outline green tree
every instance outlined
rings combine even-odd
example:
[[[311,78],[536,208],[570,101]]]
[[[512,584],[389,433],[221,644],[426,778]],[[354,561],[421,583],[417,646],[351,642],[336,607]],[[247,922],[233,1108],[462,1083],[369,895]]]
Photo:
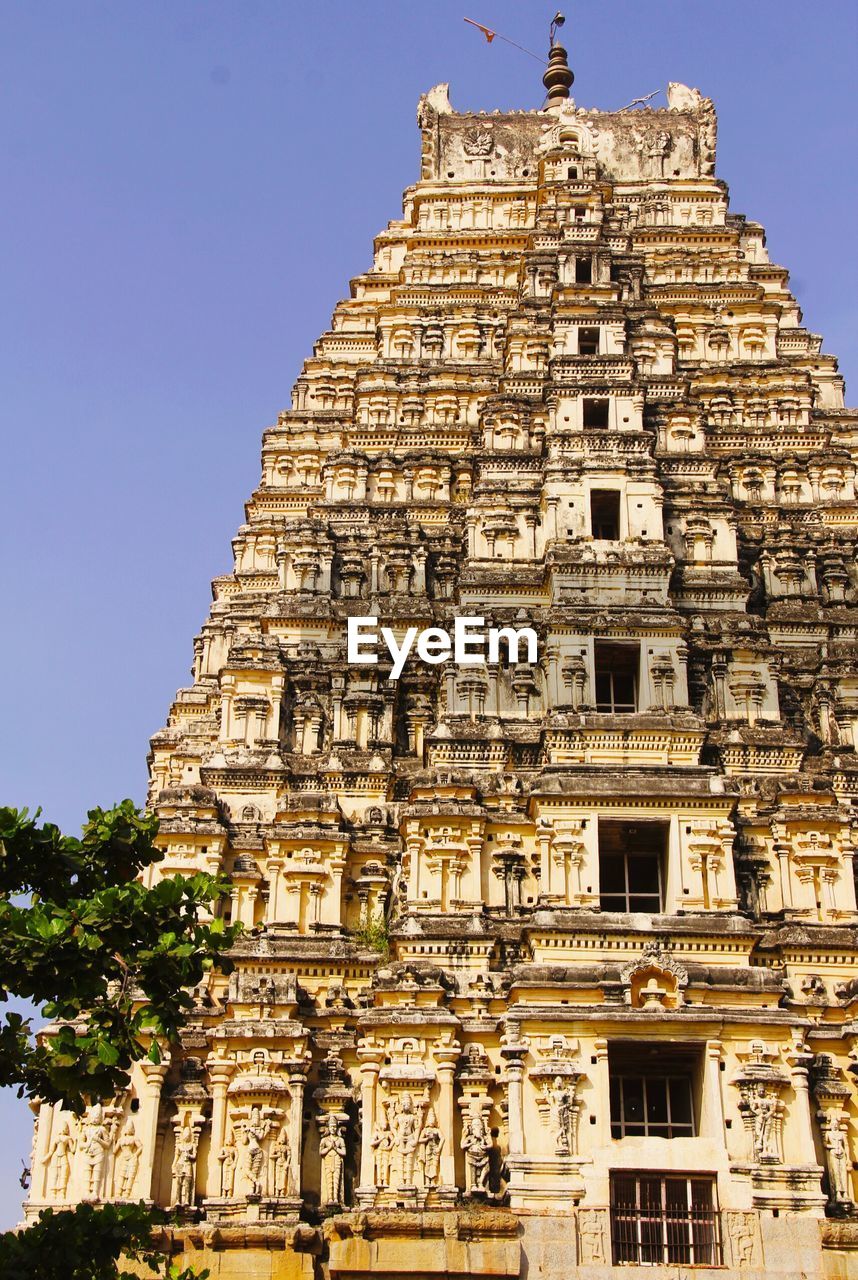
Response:
[[[202,921],[200,912],[225,891],[225,883],[205,874],[166,878],[147,889],[138,876],[164,855],[155,847],[158,820],[125,801],[111,810],[92,809],[80,838],[64,836],[54,824],[41,825],[25,811],[0,807],[0,1003],[14,996],[41,1006],[50,1024],[50,1034],[34,1037],[31,1021],[7,1010],[0,1024],[0,1086],[17,1086],[19,1095],[64,1104],[79,1113],[88,1103],[111,1098],[128,1086],[131,1063],[145,1057],[158,1061],[158,1040],[174,1041],[194,1000],[189,992],[215,963],[227,973],[231,966],[226,956],[237,930],[218,919]],[[143,1250],[154,1220],[142,1206],[81,1207],[77,1210],[48,1213],[24,1233],[0,1237],[0,1277],[47,1277],[45,1249],[62,1259],[64,1278],[95,1280],[116,1276],[115,1258]]]

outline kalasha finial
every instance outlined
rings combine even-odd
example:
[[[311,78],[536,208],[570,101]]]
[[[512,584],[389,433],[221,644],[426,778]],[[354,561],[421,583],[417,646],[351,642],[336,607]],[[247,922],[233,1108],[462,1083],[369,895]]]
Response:
[[[552,21],[550,29],[550,46],[548,67],[543,77],[543,82],[548,94],[546,106],[550,108],[569,98],[571,85],[574,81],[574,74],[568,66],[566,49],[555,41],[557,29],[566,23],[564,15],[558,11]]]

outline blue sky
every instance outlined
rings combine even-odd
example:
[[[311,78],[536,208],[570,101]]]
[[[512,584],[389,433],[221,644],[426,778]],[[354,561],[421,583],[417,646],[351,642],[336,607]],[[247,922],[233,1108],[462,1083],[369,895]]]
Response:
[[[2,715],[0,802],[42,807],[46,816],[73,831],[91,806],[144,795],[147,737],[163,724],[174,689],[187,681],[194,636],[208,608],[210,578],[231,568],[230,542],[258,476],[261,432],[288,403],[291,383],[352,277],[369,266],[372,236],[401,211],[401,192],[418,174],[417,98],[437,81],[448,81],[458,109],[537,108],[543,99],[537,62],[497,40],[491,46],[461,19],[466,14],[541,52],[555,2],[355,0],[314,5],[287,0],[149,0],[142,4],[73,0],[4,0],[0,6],[0,289],[0,538]],[[718,174],[730,183],[733,208],[765,224],[772,257],[789,268],[806,323],[854,376],[858,273],[855,248],[858,8],[851,0],[718,0],[575,0],[564,29],[579,104],[611,109],[678,79],[715,98],[720,124]],[[21,1159],[29,1153],[30,1119],[25,1103],[0,1096],[0,1228],[17,1220]]]

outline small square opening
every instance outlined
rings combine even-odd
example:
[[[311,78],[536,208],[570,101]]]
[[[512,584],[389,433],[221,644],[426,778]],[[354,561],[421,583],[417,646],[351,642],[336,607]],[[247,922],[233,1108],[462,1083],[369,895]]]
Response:
[[[589,258],[577,258],[575,266],[575,280],[577,284],[587,284],[592,283],[592,260]]]
[[[593,356],[599,354],[600,338],[600,332],[598,328],[579,328],[578,333],[578,351],[580,355]]]
[[[591,495],[591,526],[593,538],[597,540],[618,540],[620,536],[620,493],[616,490],[592,490]]]
[[[609,401],[605,398],[583,398],[583,429],[607,429],[609,417]]]

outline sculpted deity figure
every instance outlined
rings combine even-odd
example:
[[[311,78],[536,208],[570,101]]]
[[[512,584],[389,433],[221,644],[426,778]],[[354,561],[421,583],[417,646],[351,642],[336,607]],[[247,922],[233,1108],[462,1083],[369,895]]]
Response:
[[[263,1144],[270,1128],[269,1122],[262,1118],[259,1107],[253,1106],[244,1130],[244,1141],[246,1149],[246,1166],[252,1194],[258,1195],[263,1193],[265,1178],[266,1154]]]
[[[347,1147],[340,1131],[340,1123],[335,1115],[328,1115],[319,1147],[321,1163],[321,1199],[323,1205],[341,1205],[343,1196],[343,1170]]]
[[[492,1138],[483,1114],[471,1114],[466,1118],[460,1144],[466,1159],[466,1194],[483,1193],[487,1190],[490,1170],[490,1154],[492,1147]]]
[[[573,1106],[573,1086],[567,1085],[561,1077],[557,1076],[554,1080],[550,1098],[556,1148],[558,1154],[566,1155],[575,1153],[574,1113]]]
[[[131,1198],[143,1148],[137,1136],[133,1119],[129,1117],[124,1130],[115,1146],[115,1188],[117,1196],[121,1199]]]
[[[389,1185],[390,1177],[391,1155],[394,1142],[394,1136],[390,1127],[386,1107],[383,1107],[371,1143],[374,1153],[375,1179],[376,1186],[385,1187]]]
[[[755,1252],[755,1215],[748,1213],[733,1213],[728,1216],[728,1233],[730,1237],[735,1265],[740,1267],[749,1266],[753,1263]]]
[[[419,1158],[422,1170],[424,1186],[428,1188],[437,1185],[439,1177],[440,1154],[443,1143],[443,1137],[438,1127],[434,1109],[430,1107],[419,1139],[421,1150]]]
[[[393,1125],[394,1146],[397,1154],[397,1162],[401,1186],[414,1186],[415,1158],[420,1128],[420,1118],[415,1108],[412,1095],[406,1091],[401,1097],[394,1116]]]
[[[829,1175],[829,1188],[831,1200],[837,1202],[852,1202],[849,1183],[849,1170],[850,1162],[846,1136],[843,1130],[839,1113],[832,1110],[823,1127],[823,1139],[826,1150]]]
[[[270,1158],[272,1169],[272,1191],[274,1196],[278,1198],[284,1197],[288,1194],[291,1163],[291,1154],[288,1140],[287,1125],[283,1123],[272,1147]]]
[[[229,1138],[224,1144],[218,1157],[221,1165],[221,1195],[225,1197],[232,1197],[234,1190],[235,1173],[238,1155],[236,1147],[234,1132],[230,1132]]]
[[[198,1142],[198,1136],[190,1123],[184,1123],[177,1129],[173,1164],[171,1168],[172,1178],[172,1190],[171,1195],[172,1203],[177,1206],[190,1206],[194,1204],[195,1182],[195,1165]]]
[[[51,1194],[54,1200],[59,1201],[65,1199],[71,1172],[71,1164],[76,1145],[75,1140],[69,1128],[69,1119],[65,1116],[60,1117],[57,1133],[43,1162],[49,1166]]]
[[[775,1139],[775,1123],[778,1107],[777,1097],[767,1091],[764,1084],[759,1083],[755,1091],[747,1102],[752,1116],[752,1133],[755,1159],[759,1161],[764,1160],[778,1160],[778,1154]]]
[[[604,1229],[602,1217],[599,1211],[595,1209],[580,1210],[579,1219],[579,1233],[581,1252],[581,1262],[605,1264],[604,1236]]]
[[[111,1128],[105,1119],[102,1104],[95,1104],[90,1110],[85,1122],[82,1143],[82,1155],[88,1199],[100,1199],[106,1159],[111,1146]]]

